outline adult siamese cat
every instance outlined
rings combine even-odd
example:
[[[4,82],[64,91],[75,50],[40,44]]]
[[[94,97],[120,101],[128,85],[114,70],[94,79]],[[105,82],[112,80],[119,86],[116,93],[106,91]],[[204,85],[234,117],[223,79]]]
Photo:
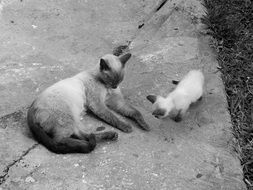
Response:
[[[177,122],[181,121],[183,116],[184,116],[190,105],[195,102],[202,99],[204,82],[204,77],[203,73],[199,70],[191,70],[185,75],[181,81],[177,81],[173,80],[172,83],[177,85],[177,87],[165,98],[161,96],[152,95],[148,95],[146,98],[153,104],[153,111],[152,115],[153,115],[158,118],[164,118],[168,116],[172,119]]]
[[[79,127],[83,125],[80,120],[80,115],[86,111],[90,111],[109,124],[119,129],[124,132],[128,133],[132,131],[132,126],[123,116],[125,116],[136,121],[142,129],[149,130],[149,127],[138,110],[126,103],[118,86],[122,81],[124,77],[124,68],[126,63],[132,55],[128,53],[118,57],[111,54],[108,54],[102,57],[97,65],[93,69],[82,72],[72,77],[60,81],[54,84],[41,93],[34,101],[28,110],[27,119],[29,127],[37,141],[42,144],[50,150],[56,153],[90,153],[95,147],[97,142],[103,140],[117,140],[118,134],[113,131],[101,132],[97,134],[87,134],[81,131]]]

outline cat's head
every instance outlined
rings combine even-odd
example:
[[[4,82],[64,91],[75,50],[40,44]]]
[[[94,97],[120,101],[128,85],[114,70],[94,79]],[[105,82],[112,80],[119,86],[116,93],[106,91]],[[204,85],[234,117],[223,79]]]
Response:
[[[111,88],[116,89],[121,82],[123,81],[124,75],[124,69],[126,62],[130,59],[131,55],[132,54],[128,53],[120,56],[119,57],[111,54],[104,55],[100,60],[99,65],[99,79],[107,88]]]
[[[152,115],[159,119],[160,119],[164,118],[168,116],[172,119],[177,122],[181,121],[182,117],[181,116],[181,110],[177,110],[174,103],[173,99],[169,96],[166,98],[165,98],[161,96],[152,95],[148,95],[146,98],[153,104],[152,107]]]

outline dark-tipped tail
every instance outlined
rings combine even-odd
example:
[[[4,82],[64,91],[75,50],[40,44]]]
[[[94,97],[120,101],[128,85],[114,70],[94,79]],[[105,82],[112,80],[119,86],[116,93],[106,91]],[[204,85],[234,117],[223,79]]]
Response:
[[[181,81],[173,80],[172,79],[172,84],[177,85],[179,85],[177,84]]]
[[[42,144],[48,149],[53,152],[61,154],[72,153],[88,153],[90,152],[95,148],[96,144],[96,140],[95,135],[91,134],[87,140],[82,140],[69,137],[62,138],[60,141],[56,141],[47,134],[40,125],[39,123],[35,122],[34,121],[33,114],[35,114],[30,112],[33,110],[29,110],[28,113],[27,119],[28,125],[35,138],[38,142]]]

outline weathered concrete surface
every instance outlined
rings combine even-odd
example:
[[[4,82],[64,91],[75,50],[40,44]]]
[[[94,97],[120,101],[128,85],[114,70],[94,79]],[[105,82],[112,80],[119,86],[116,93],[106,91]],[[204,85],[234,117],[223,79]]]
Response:
[[[230,130],[230,119],[226,109],[226,103],[222,83],[216,69],[217,64],[208,46],[208,37],[200,35],[201,26],[200,17],[203,11],[199,1],[195,0],[168,1],[156,12],[162,1],[151,0],[137,1],[113,0],[100,1],[96,0],[18,0],[2,0],[0,6],[0,108],[1,119],[0,124],[0,189],[18,190],[23,189],[109,189],[113,190],[122,189],[146,190],[150,189],[179,190],[236,190],[245,189],[239,161],[232,149],[233,139]],[[92,66],[100,56],[106,53],[110,53],[116,46],[128,44],[133,56],[127,67],[127,73],[121,89],[130,103],[138,107],[143,113],[146,120],[150,123],[152,130],[147,133],[137,128],[130,134],[119,133],[119,138],[117,142],[101,144],[90,154],[79,154],[57,155],[50,152],[33,140],[25,123],[25,110],[35,96],[46,87],[58,80]],[[167,94],[173,87],[171,79],[180,79],[190,68],[200,68],[204,71],[206,78],[206,89],[203,101],[199,104],[192,107],[184,121],[180,123],[176,123],[168,119],[164,120],[157,120],[150,115],[151,105],[145,98],[147,94]],[[95,128],[105,124],[92,118],[86,124]]]

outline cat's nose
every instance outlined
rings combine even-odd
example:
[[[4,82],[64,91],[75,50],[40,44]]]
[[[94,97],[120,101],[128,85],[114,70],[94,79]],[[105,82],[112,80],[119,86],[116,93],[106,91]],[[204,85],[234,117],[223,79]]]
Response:
[[[116,86],[112,86],[112,89],[116,89],[118,87]]]

